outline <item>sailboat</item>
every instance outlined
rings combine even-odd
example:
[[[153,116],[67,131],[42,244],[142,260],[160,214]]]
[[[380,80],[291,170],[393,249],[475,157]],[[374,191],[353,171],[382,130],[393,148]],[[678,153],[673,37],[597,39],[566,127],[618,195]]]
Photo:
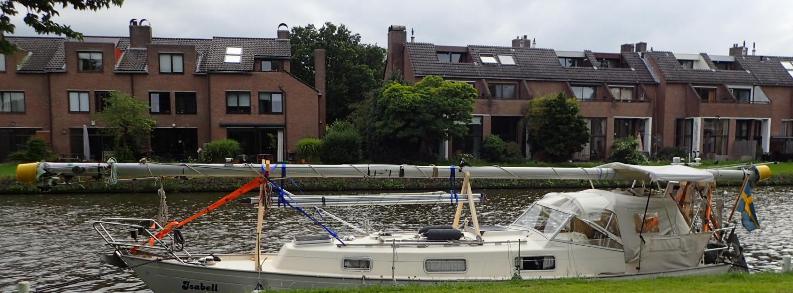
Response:
[[[725,273],[732,270],[745,270],[746,266],[732,220],[724,220],[720,209],[716,209],[713,196],[718,181],[742,180],[745,185],[770,177],[770,169],[766,165],[751,166],[734,170],[700,169],[678,164],[665,166],[640,166],[615,163],[589,168],[470,166],[426,166],[369,164],[347,165],[273,164],[203,164],[111,163],[34,163],[18,165],[17,180],[38,184],[44,188],[59,184],[67,184],[79,177],[105,178],[109,181],[144,178],[222,176],[250,177],[251,181],[195,214],[180,221],[124,218],[107,218],[93,222],[93,227],[113,251],[105,259],[131,270],[155,292],[195,291],[218,292],[251,292],[255,290],[342,287],[412,283],[433,283],[455,281],[496,281],[514,279],[597,278],[637,278]],[[305,210],[368,200],[392,205],[401,199],[413,200],[415,204],[440,200],[454,202],[456,208],[447,225],[426,227],[414,232],[372,231],[356,228],[357,235],[341,235]],[[259,189],[256,247],[252,253],[218,255],[189,252],[184,249],[184,240],[179,229],[249,192]],[[500,179],[588,180],[593,188],[574,192],[550,192],[532,204],[509,225],[496,227],[479,225],[476,204],[481,198],[472,192],[473,181]],[[332,195],[303,197],[290,193],[281,183],[284,179],[311,178],[449,178],[451,182],[463,181],[459,192],[420,194],[350,195],[334,200]],[[276,253],[262,253],[263,223],[269,208],[291,208],[328,232],[318,235],[296,235]],[[596,189],[593,183],[601,180],[623,180],[634,183],[630,188],[608,190]],[[323,210],[346,225],[355,226]]]

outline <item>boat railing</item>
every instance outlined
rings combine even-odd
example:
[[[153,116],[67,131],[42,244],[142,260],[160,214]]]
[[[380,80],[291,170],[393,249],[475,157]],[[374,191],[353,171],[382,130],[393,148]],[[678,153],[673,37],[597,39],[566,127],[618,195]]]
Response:
[[[185,262],[184,257],[190,258],[191,254],[183,249],[183,244],[170,233],[161,239],[155,236],[163,228],[155,219],[141,218],[130,218],[115,217],[111,218],[103,218],[98,221],[91,222],[94,229],[106,243],[119,253],[127,254],[131,251],[136,251],[142,254],[165,255],[181,262]]]

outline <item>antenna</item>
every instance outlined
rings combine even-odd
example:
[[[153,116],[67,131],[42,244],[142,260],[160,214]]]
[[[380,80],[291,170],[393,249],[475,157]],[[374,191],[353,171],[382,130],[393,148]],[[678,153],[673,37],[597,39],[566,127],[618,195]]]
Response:
[[[752,42],[752,55],[754,56],[756,53],[756,43],[754,42]]]
[[[414,34],[414,30],[415,29],[411,28],[411,43],[414,42],[415,38]]]

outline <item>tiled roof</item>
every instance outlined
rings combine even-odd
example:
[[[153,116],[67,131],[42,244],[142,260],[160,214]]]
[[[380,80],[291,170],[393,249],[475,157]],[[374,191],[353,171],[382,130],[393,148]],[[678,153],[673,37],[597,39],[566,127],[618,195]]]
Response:
[[[439,62],[436,55],[438,50],[433,43],[406,43],[408,57],[411,61],[414,72],[416,76],[438,75],[446,77],[475,79],[480,78],[527,79],[569,81],[573,82],[610,83],[657,83],[643,61],[637,53],[622,53],[622,57],[630,68],[601,68],[585,67],[568,68],[562,67],[554,50],[535,48],[520,48],[489,46],[470,46],[466,47],[468,53],[473,59],[478,61],[478,54],[513,55],[516,65],[487,64],[476,63],[449,63]]]
[[[254,58],[262,57],[285,58],[291,57],[291,49],[289,40],[269,38],[237,38],[215,37],[211,39],[161,38],[152,38],[152,44],[195,46],[197,57],[195,72],[205,72],[220,71],[224,72],[245,71],[252,71],[254,67]],[[10,36],[6,38],[30,54],[19,67],[19,72],[57,72],[65,70],[64,44],[67,40],[63,38],[39,37],[18,37]],[[126,73],[141,73],[147,71],[148,53],[146,48],[129,48],[129,37],[99,37],[86,37],[85,41],[105,41],[115,43],[117,47],[123,51],[121,58],[116,65],[115,71]],[[243,47],[242,63],[225,63],[224,58],[226,47]]]
[[[793,79],[787,72],[779,62],[780,58],[776,57],[751,56],[735,57],[735,62],[739,64],[742,70],[694,69],[684,68],[677,60],[673,53],[669,52],[657,52],[647,52],[649,57],[654,59],[658,67],[668,82],[711,84],[729,84],[793,86]],[[706,61],[710,60],[709,56],[702,54]],[[712,63],[708,62],[709,66],[713,67]]]

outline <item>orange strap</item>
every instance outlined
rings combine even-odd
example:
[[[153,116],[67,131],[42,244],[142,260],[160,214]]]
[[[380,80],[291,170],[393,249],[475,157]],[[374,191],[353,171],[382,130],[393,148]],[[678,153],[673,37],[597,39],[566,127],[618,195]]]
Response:
[[[261,186],[261,185],[265,183],[266,179],[262,177],[256,177],[249,182],[223,197],[206,208],[180,222],[174,221],[170,222],[160,231],[153,237],[149,237],[148,244],[149,246],[153,246],[156,240],[162,239],[173,230],[184,226],[202,216],[211,212],[236,199],[242,195]],[[134,248],[130,251],[134,252],[138,249]]]

